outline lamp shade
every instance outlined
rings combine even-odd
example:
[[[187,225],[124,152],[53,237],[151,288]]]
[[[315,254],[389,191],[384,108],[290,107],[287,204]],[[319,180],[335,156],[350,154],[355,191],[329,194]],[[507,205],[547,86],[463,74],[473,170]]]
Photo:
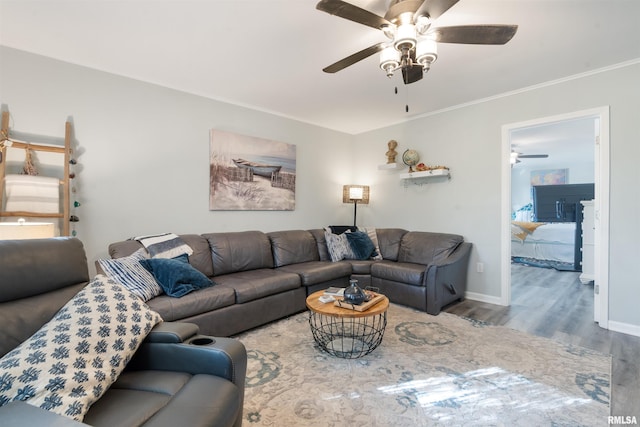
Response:
[[[369,204],[370,190],[369,186],[359,185],[343,185],[343,203],[352,203],[356,202],[359,204]]]
[[[18,222],[0,222],[0,240],[34,239],[41,238],[47,238],[54,237],[55,232],[54,223],[34,222],[33,223],[20,221]]]

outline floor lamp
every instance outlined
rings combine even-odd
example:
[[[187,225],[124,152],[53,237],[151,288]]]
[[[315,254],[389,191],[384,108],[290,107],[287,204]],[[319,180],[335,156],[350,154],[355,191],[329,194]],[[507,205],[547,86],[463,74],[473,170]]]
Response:
[[[364,204],[368,204],[369,202],[370,189],[369,186],[357,185],[343,185],[343,203],[354,203],[354,227],[356,227],[357,207],[357,203]]]

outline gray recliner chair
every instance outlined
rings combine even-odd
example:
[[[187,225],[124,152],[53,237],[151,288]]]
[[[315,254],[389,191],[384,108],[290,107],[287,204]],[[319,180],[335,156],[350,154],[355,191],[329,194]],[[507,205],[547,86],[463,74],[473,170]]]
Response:
[[[96,426],[241,426],[247,359],[245,347],[237,340],[199,335],[197,326],[192,324],[164,322],[157,325],[145,339],[123,372],[100,399],[92,405],[81,423],[27,403],[15,401],[0,407],[0,425],[7,427],[32,425],[65,426],[91,425]],[[76,238],[0,241],[0,354],[0,358],[26,340],[46,323],[78,292],[90,282],[87,261],[82,243]]]

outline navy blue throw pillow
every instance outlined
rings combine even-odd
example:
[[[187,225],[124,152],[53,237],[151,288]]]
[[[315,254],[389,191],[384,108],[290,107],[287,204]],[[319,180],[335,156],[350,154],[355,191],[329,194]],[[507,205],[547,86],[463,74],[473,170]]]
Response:
[[[345,233],[350,246],[355,255],[358,260],[365,260],[371,258],[374,254],[375,250],[375,246],[372,241],[369,237],[366,232],[355,231],[357,232],[349,232]]]
[[[187,255],[184,254],[178,257],[169,259],[163,258],[154,258],[141,260],[140,263],[144,268],[151,272],[166,294],[172,297],[181,297],[193,291],[215,285],[210,279],[189,264]]]

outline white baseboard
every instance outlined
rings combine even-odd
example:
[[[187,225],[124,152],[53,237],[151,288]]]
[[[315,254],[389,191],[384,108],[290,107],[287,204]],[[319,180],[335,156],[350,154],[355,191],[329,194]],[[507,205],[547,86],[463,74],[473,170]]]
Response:
[[[640,325],[636,325],[619,322],[609,320],[608,325],[608,329],[612,331],[618,332],[634,336],[640,337]]]
[[[465,292],[465,298],[467,299],[496,305],[500,305],[504,306],[505,304],[502,303],[502,299],[499,297],[490,296],[483,294],[471,292]]]

